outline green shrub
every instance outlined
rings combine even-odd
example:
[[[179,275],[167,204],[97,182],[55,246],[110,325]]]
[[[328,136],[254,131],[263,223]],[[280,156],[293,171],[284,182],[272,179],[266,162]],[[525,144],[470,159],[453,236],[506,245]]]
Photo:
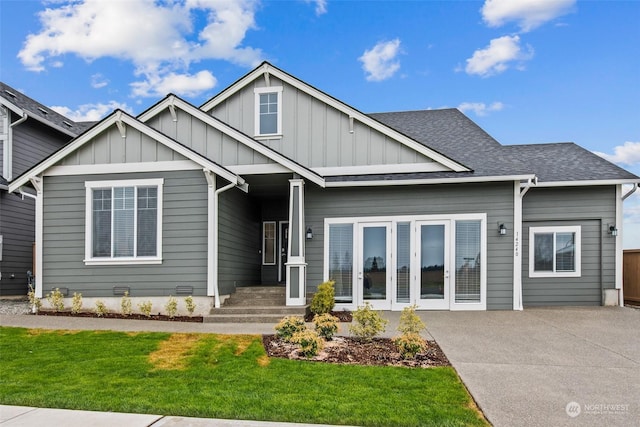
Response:
[[[367,301],[364,306],[359,307],[356,311],[352,313],[353,321],[354,323],[349,328],[352,334],[356,337],[366,341],[371,341],[373,337],[384,331],[388,320],[382,318],[379,312],[373,310],[370,304]]]
[[[146,301],[138,304],[138,306],[141,312],[147,317],[151,317],[152,306],[152,302],[150,301]]]
[[[37,314],[40,309],[42,305],[42,302],[40,298],[36,297],[35,290],[31,284],[28,285],[29,289],[29,290],[27,294],[30,306],[31,306],[32,313]]]
[[[308,358],[316,356],[322,348],[324,343],[321,337],[315,331],[306,329],[297,332],[292,336],[291,341],[299,345],[300,348],[299,353],[303,356]]]
[[[177,311],[178,305],[177,299],[174,297],[170,295],[168,301],[165,306],[165,309],[168,316],[172,319],[175,317]]]
[[[59,288],[55,288],[51,293],[47,294],[47,300],[52,308],[57,312],[64,310],[64,296]]]
[[[122,297],[120,302],[121,312],[123,316],[128,316],[132,314],[132,302],[128,291],[125,291],[123,296]]]
[[[419,334],[423,330],[425,329],[425,324],[416,313],[416,304],[404,308],[400,316],[398,329],[402,334],[409,333]]]
[[[80,312],[82,308],[83,303],[82,301],[82,297],[81,293],[77,293],[75,292],[73,293],[71,311],[74,315]]]
[[[108,313],[108,311],[104,302],[98,299],[95,303],[95,312],[98,317],[101,317]]]
[[[335,303],[335,291],[334,287],[335,283],[334,281],[329,281],[319,284],[317,291],[314,295],[311,302],[310,307],[311,312],[315,314],[322,314],[331,312],[334,307]]]
[[[194,301],[192,296],[190,295],[184,298],[187,311],[190,317],[191,316],[192,316],[197,306]]]
[[[339,326],[339,319],[329,313],[323,313],[325,314],[315,315],[313,321],[315,325],[315,330],[320,336],[329,341],[331,340],[334,335],[338,332]]]
[[[411,332],[407,332],[396,338],[394,342],[399,352],[403,358],[408,359],[413,358],[419,353],[426,350],[427,344],[425,340],[417,333]]]
[[[286,316],[275,326],[276,334],[281,339],[286,342],[292,342],[292,338],[295,333],[306,330],[306,326],[303,318],[298,316]]]

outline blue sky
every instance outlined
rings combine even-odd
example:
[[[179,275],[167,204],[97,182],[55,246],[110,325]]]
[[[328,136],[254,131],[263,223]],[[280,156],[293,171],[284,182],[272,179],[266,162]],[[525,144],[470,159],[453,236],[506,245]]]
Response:
[[[0,80],[75,120],[96,120],[118,107],[137,115],[171,91],[199,106],[264,59],[364,112],[396,111],[448,107],[457,107],[503,144],[513,144],[574,141],[640,176],[640,1],[510,0],[464,1],[219,1],[197,0],[152,1],[146,0],[19,1],[3,0],[0,4]],[[625,201],[624,246],[640,249],[640,190]]]

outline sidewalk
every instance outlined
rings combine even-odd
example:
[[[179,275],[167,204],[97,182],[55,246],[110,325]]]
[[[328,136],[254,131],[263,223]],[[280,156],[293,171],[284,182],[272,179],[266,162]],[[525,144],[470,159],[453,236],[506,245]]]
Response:
[[[84,427],[88,426],[99,427],[125,426],[130,427],[273,427],[283,425],[290,427],[330,427],[325,425],[253,421],[230,420],[153,415],[87,411],[11,406],[0,406],[0,427],[40,427],[45,426]]]

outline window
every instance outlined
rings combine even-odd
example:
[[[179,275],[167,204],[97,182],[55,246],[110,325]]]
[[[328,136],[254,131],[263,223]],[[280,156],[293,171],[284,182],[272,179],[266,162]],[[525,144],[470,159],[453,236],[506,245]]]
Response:
[[[85,263],[89,265],[106,264],[161,263],[162,197],[163,179],[86,182],[86,236]]]
[[[263,222],[263,265],[276,265],[276,222]]]
[[[281,135],[281,103],[282,87],[268,87],[264,88],[255,88],[255,109],[256,113],[255,124],[255,132],[256,136],[277,136]]]
[[[529,234],[529,277],[580,277],[581,273],[581,264],[580,255],[581,247],[580,243],[581,239],[581,226],[572,226],[570,227],[531,227]]]
[[[329,264],[328,267],[329,279],[335,281],[335,300],[339,303],[351,303],[353,300],[353,224],[331,224],[329,227],[328,260]]]
[[[481,261],[481,229],[482,225],[481,221],[473,220],[458,220],[455,224],[455,261],[456,265],[455,284],[455,303],[477,303],[481,302],[481,280],[482,274],[481,270],[482,266]]]

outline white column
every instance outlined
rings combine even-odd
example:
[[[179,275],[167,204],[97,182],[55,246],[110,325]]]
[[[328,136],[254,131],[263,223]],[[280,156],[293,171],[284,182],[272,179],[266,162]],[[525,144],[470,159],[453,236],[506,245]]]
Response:
[[[522,215],[522,205],[524,193],[522,192],[519,181],[514,181],[514,205],[513,238],[513,310],[523,310],[522,299]]]
[[[623,274],[623,215],[623,206],[622,185],[618,184],[616,187],[616,213],[615,226],[618,232],[614,238],[615,240],[615,287],[618,291],[618,306],[624,306]]]
[[[301,179],[291,179],[290,184],[289,211],[289,237],[287,254],[288,254],[286,266],[287,271],[286,286],[286,306],[302,306],[306,304],[306,272],[305,251],[305,233],[304,210],[304,181]]]
[[[36,251],[35,270],[34,274],[35,278],[35,291],[36,297],[41,298],[43,297],[43,285],[44,281],[43,260],[43,183],[41,177],[33,177],[31,182],[36,191],[36,198],[35,203],[36,207],[35,218],[35,229]]]
[[[215,289],[217,275],[216,236],[216,196],[215,192],[216,188],[216,176],[210,171],[205,169],[204,172],[207,183],[207,197],[208,201],[207,216],[207,296],[215,296],[214,306],[219,308],[219,296]]]

